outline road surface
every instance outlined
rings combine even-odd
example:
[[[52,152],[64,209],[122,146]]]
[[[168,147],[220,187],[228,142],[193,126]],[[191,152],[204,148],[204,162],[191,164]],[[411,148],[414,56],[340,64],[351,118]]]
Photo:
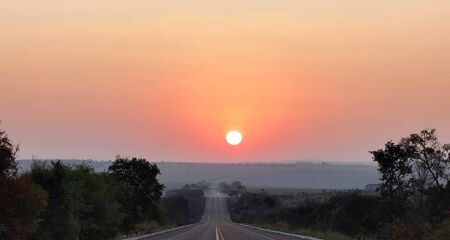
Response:
[[[217,192],[211,191],[207,196],[205,212],[200,222],[184,228],[169,232],[163,233],[141,239],[148,240],[282,240],[303,239],[301,238],[286,236],[280,234],[268,232],[244,226],[234,223],[232,223],[226,206],[225,197],[221,194]]]

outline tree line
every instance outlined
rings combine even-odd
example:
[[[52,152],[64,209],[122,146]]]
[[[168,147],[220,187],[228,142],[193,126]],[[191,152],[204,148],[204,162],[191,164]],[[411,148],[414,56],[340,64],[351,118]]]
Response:
[[[34,240],[89,240],[113,239],[121,235],[134,233],[138,231],[149,232],[160,226],[177,225],[183,225],[197,221],[203,211],[205,202],[202,190],[189,188],[181,191],[172,191],[167,198],[163,196],[164,186],[158,182],[157,175],[161,173],[157,166],[143,159],[117,157],[106,172],[95,172],[93,168],[84,164],[68,166],[59,161],[45,162],[34,162],[29,172],[19,174],[16,157],[19,148],[13,144],[4,131],[0,131],[0,239],[11,240],[29,239]],[[174,211],[182,213],[175,216]]]
[[[390,141],[386,143],[384,148],[371,152],[373,159],[378,165],[378,170],[381,176],[379,194],[370,195],[358,190],[339,193],[325,201],[313,200],[304,201],[295,205],[285,205],[280,197],[266,193],[241,193],[239,197],[233,197],[228,200],[228,207],[233,221],[256,224],[275,226],[291,229],[301,229],[338,232],[357,239],[382,239],[405,240],[427,239],[432,240],[450,240],[450,145],[439,143],[435,130],[431,129],[403,138],[397,143]]]

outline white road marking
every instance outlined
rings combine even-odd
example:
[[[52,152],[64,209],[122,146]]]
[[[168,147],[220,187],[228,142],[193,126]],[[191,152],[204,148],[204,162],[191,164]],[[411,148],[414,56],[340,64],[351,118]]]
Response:
[[[155,236],[162,234],[171,232],[185,228],[193,225],[194,224],[190,224],[188,225],[187,225],[170,229],[165,230],[153,233],[140,236],[128,238],[122,239],[123,240],[137,240],[150,237]]]
[[[174,236],[170,238],[164,240],[171,240],[179,237],[187,233],[192,232],[192,231],[197,229],[204,224],[200,224],[202,225],[198,225],[190,230],[184,232],[180,234]]]
[[[232,226],[233,226],[233,227],[246,232],[253,234],[257,236],[259,236],[267,239],[274,240],[276,240],[270,237],[266,236],[265,236],[261,234],[256,233],[245,229],[241,227],[238,227],[233,224],[228,224]]]
[[[282,235],[291,237],[295,237],[300,239],[309,240],[322,240],[322,239],[306,236],[297,234],[289,233],[278,231],[267,229],[257,227],[249,225],[237,223],[238,224],[242,226],[244,226],[260,230],[273,233]]]

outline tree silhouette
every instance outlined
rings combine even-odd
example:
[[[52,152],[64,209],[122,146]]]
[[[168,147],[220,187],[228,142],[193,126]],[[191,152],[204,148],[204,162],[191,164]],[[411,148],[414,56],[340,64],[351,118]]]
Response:
[[[31,234],[37,230],[39,223],[39,217],[46,204],[47,196],[45,192],[37,185],[33,183],[31,176],[29,174],[17,175],[17,169],[16,154],[18,147],[14,146],[4,131],[0,131],[0,239],[16,240],[23,239],[27,239]]]
[[[18,146],[14,146],[11,141],[8,137],[5,131],[0,131],[0,177],[4,177],[14,175],[18,174],[17,173],[17,172],[16,154],[18,150]]]
[[[157,177],[160,172],[159,168],[154,164],[150,163],[144,159],[133,158],[131,159],[117,157],[108,170],[109,174],[117,181],[122,191],[121,195],[118,198],[124,208],[125,216],[124,225],[122,226],[122,230],[129,231],[133,229],[135,224],[141,221],[152,220],[157,220],[160,218],[160,214],[158,206],[162,193],[163,185],[158,182]]]
[[[409,201],[412,196],[418,196],[417,204],[422,205],[423,195],[436,195],[441,196],[447,193],[445,186],[449,180],[450,162],[449,158],[450,150],[450,144],[443,145],[439,142],[434,129],[422,130],[419,134],[411,134],[409,137],[403,138],[397,144],[390,141],[386,144],[384,149],[370,152],[373,156],[373,160],[378,163],[378,169],[381,174],[382,185],[380,190],[382,195],[388,200],[392,212],[400,213],[405,213],[408,206],[413,201]],[[439,189],[436,192],[435,188]]]

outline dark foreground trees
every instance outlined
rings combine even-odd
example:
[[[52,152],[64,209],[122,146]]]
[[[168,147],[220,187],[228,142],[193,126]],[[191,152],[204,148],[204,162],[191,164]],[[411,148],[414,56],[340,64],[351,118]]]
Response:
[[[92,168],[84,165],[74,166],[64,166],[61,161],[48,163],[44,162],[37,162],[33,164],[31,173],[33,180],[43,188],[48,194],[48,202],[44,212],[41,216],[42,220],[38,230],[33,236],[34,239],[107,239],[113,237],[120,231],[119,226],[122,222],[123,218],[123,214],[119,203],[116,198],[118,189],[108,181],[108,175],[100,173],[95,173]]]
[[[19,175],[17,173],[16,154],[18,147],[14,146],[4,131],[0,131],[0,239],[25,239],[31,235],[38,228],[40,215],[46,204],[47,195],[38,185],[34,184],[29,174]]]
[[[18,174],[16,155],[18,147],[13,144],[4,132],[0,130],[0,240],[17,240],[21,239],[42,240],[92,240],[111,239],[120,234],[135,231],[136,225],[151,221],[164,222],[164,214],[159,205],[163,187],[156,178],[160,172],[157,166],[148,162],[144,159],[136,159],[118,158],[113,163],[108,172],[100,173],[86,165],[79,165],[67,166],[62,161],[42,162],[34,162],[31,168],[31,172]]]
[[[32,239],[40,240],[75,239],[90,240],[111,239],[119,233],[127,233],[134,230],[137,224],[152,220],[160,221],[162,215],[158,206],[162,191],[162,185],[155,179],[160,170],[153,164],[148,163],[145,159],[134,159],[118,158],[113,163],[107,173],[96,173],[91,167],[84,165],[66,166],[61,161],[51,162],[35,162],[32,166],[31,175],[35,183],[42,187],[48,195],[47,206],[41,215],[41,222],[37,231],[33,234]]]
[[[6,132],[0,130],[0,178],[3,178],[15,176],[17,173],[17,171],[16,154],[18,150],[18,146],[14,146],[14,145],[7,135]]]
[[[154,220],[161,221],[162,219],[161,213],[159,210],[159,203],[162,193],[163,185],[159,183],[156,177],[160,172],[157,166],[148,162],[144,159],[140,159],[134,158],[130,159],[118,157],[109,168],[108,173],[121,193],[116,196],[121,205],[124,215],[124,220],[121,226],[121,229],[126,232],[133,230],[136,224],[140,222]]]
[[[378,163],[378,169],[381,175],[382,186],[380,190],[383,198],[383,204],[387,220],[394,222],[392,230],[393,236],[397,230],[401,230],[405,233],[399,235],[409,235],[413,238],[418,239],[426,235],[429,230],[425,226],[429,226],[430,229],[434,229],[439,228],[441,223],[450,219],[450,144],[442,144],[439,142],[434,129],[428,130],[428,129],[401,139],[397,144],[391,141],[386,143],[385,148],[376,151],[372,151],[374,161]],[[445,229],[447,224],[440,226]]]

